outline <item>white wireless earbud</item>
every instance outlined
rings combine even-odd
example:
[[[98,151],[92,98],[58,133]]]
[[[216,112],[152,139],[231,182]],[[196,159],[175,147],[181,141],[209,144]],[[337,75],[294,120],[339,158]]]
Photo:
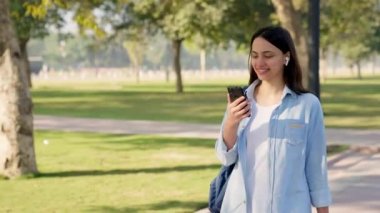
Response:
[[[290,57],[285,57],[285,63],[284,63],[286,67],[288,64],[290,59],[288,58]]]

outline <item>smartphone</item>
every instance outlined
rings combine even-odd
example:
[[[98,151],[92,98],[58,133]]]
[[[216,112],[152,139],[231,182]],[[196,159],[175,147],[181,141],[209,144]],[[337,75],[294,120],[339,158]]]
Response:
[[[237,99],[242,96],[244,96],[246,99],[246,96],[244,92],[244,89],[242,87],[238,86],[228,86],[227,89],[231,102],[235,101]]]

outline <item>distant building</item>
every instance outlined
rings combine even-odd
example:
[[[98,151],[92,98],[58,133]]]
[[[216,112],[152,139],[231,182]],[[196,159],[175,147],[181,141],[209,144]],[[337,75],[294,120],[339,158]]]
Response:
[[[43,61],[42,57],[38,56],[33,56],[35,57],[29,57],[29,61],[30,65],[31,73],[32,74],[38,75],[41,71],[43,67],[44,64]]]

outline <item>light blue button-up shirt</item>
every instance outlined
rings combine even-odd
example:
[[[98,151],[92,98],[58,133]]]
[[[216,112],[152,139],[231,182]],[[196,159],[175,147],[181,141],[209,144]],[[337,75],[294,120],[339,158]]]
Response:
[[[299,95],[285,86],[280,105],[272,113],[269,124],[269,147],[268,154],[269,166],[268,171],[269,175],[269,184],[266,188],[267,198],[265,207],[260,207],[260,213],[307,213],[311,212],[311,205],[318,207],[330,206],[331,202],[331,196],[328,184],[326,157],[326,143],[322,109],[319,100],[312,94],[308,93]],[[222,206],[222,212],[247,212],[247,206],[252,202],[247,202],[247,198],[252,197],[246,194],[248,185],[247,158],[247,142],[246,131],[249,121],[255,117],[251,117],[242,120],[239,125],[237,133],[237,141],[235,145],[231,150],[227,150],[222,137],[222,127],[221,133],[216,143],[216,149],[217,155],[222,164],[227,165],[237,162],[229,180]],[[257,80],[248,88],[249,94],[254,94],[252,93],[259,81]],[[250,199],[259,199],[253,197]]]

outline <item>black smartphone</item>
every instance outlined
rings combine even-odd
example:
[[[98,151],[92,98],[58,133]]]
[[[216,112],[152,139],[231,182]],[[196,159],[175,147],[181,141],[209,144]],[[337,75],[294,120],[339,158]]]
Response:
[[[227,89],[230,99],[231,102],[235,101],[238,98],[242,96],[244,96],[246,99],[246,96],[244,92],[244,89],[242,87],[238,86],[228,86]]]

